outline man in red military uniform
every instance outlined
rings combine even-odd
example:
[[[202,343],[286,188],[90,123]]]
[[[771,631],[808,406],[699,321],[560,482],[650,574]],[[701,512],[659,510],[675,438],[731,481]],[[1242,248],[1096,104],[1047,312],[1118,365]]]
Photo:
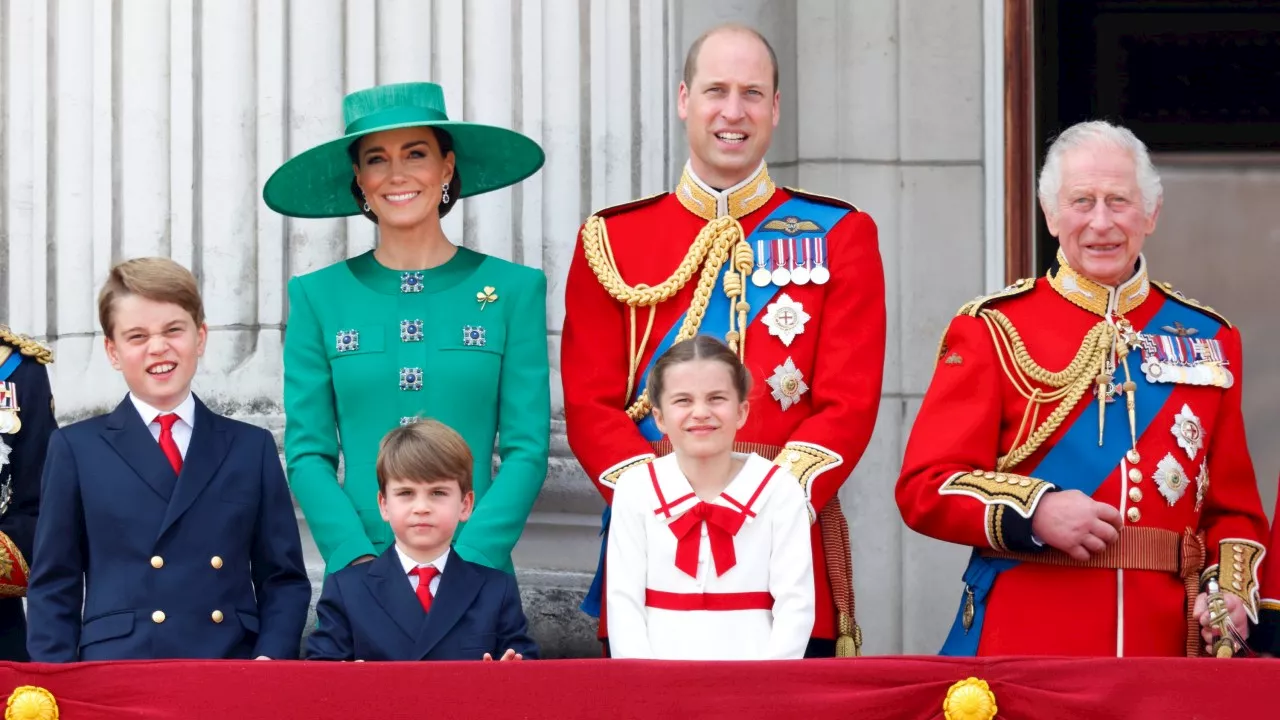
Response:
[[[741,353],[754,378],[749,419],[737,435],[740,450],[757,452],[789,469],[804,485],[811,515],[817,605],[810,656],[853,655],[861,641],[855,628],[847,529],[835,494],[864,451],[873,429],[881,390],[885,336],[884,281],[875,225],[868,215],[845,203],[774,186],[763,160],[779,116],[776,58],[764,38],[749,28],[724,25],[705,34],[691,46],[679,92],[679,113],[686,126],[691,156],[675,191],[599,212],[584,223],[568,277],[562,360],[568,438],[571,448],[608,502],[616,479],[626,468],[671,451],[650,417],[645,382],[648,366],[673,342],[699,333],[716,335]],[[599,575],[585,606],[589,613],[602,594]]]
[[[925,535],[974,547],[955,624],[942,650],[949,655],[1018,655],[1171,656],[1203,652],[1200,621],[1211,598],[1243,638],[1258,608],[1258,578],[1266,527],[1246,443],[1241,407],[1240,333],[1218,314],[1149,279],[1142,242],[1154,230],[1162,196],[1160,181],[1142,142],[1127,130],[1099,121],[1070,127],[1055,141],[1047,156],[1038,191],[1049,228],[1061,244],[1056,262],[1043,279],[1020,281],[1003,292],[966,304],[945,332],[934,375],[911,434],[896,492],[906,524]]]

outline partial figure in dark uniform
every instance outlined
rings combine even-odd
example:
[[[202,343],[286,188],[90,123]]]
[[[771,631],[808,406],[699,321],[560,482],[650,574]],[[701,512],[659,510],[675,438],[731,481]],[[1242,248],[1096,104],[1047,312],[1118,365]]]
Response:
[[[27,591],[28,567],[39,504],[40,486],[48,441],[57,426],[46,365],[52,362],[52,351],[36,341],[13,332],[6,325],[0,325],[0,661],[27,661],[25,616],[22,600]]]

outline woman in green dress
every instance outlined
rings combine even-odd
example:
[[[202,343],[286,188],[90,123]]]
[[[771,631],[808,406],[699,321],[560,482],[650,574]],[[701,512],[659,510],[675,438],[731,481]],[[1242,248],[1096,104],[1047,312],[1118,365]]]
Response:
[[[265,204],[284,215],[311,218],[363,214],[378,225],[379,242],[374,250],[291,280],[284,354],[285,452],[289,481],[329,571],[371,559],[392,544],[392,533],[378,511],[375,463],[380,440],[389,429],[429,416],[447,424],[464,436],[474,455],[474,515],[457,531],[453,548],[467,560],[512,572],[511,553],[546,475],[550,426],[548,353],[546,343],[546,279],[542,272],[456,246],[445,236],[440,221],[460,199],[511,185],[535,173],[545,161],[541,148],[531,139],[507,129],[448,120],[441,88],[428,82],[380,86],[348,95],[344,101],[345,136],[299,154],[276,171],[263,188]],[[496,475],[491,468],[495,436],[501,463]],[[338,481],[339,455],[344,463],[344,481]]]

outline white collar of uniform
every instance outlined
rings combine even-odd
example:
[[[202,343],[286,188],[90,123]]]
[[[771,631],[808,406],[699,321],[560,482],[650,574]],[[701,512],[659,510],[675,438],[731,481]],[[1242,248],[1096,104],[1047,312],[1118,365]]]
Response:
[[[186,397],[172,412],[182,421],[194,430],[195,412],[195,403],[194,394],[189,391]],[[140,414],[145,425],[150,426],[162,412],[141,400],[130,391],[129,396],[136,409]]]
[[[407,575],[413,571],[416,567],[423,566],[434,566],[442,574],[444,573],[446,564],[449,558],[450,551],[449,547],[438,557],[428,563],[419,563],[410,557],[396,544],[394,547],[400,561],[403,571]]]
[[[745,513],[747,522],[751,522],[766,499],[772,483],[762,488],[775,464],[755,453],[735,455],[745,458],[745,463],[736,476],[712,503]],[[657,487],[661,497],[655,497],[655,512],[665,521],[677,518],[700,502],[689,482],[679,467],[674,452],[653,461],[658,480]]]

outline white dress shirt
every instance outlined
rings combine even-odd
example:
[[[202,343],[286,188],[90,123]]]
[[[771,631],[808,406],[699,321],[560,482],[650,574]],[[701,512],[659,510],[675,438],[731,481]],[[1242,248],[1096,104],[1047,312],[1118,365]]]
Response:
[[[418,575],[413,572],[417,567],[433,566],[438,570],[439,574],[431,580],[429,589],[433,597],[436,595],[450,552],[447,548],[444,553],[429,563],[418,563],[403,552],[397,543],[395,548],[404,572],[408,575],[411,586],[416,592],[419,581]]]
[[[186,398],[172,412],[180,418],[174,424],[171,431],[172,435],[181,455],[185,461],[194,428],[195,416],[195,402],[194,395],[189,392]],[[161,427],[157,419],[163,413],[138,398],[131,393],[129,397],[150,431],[152,438],[159,442]]]

